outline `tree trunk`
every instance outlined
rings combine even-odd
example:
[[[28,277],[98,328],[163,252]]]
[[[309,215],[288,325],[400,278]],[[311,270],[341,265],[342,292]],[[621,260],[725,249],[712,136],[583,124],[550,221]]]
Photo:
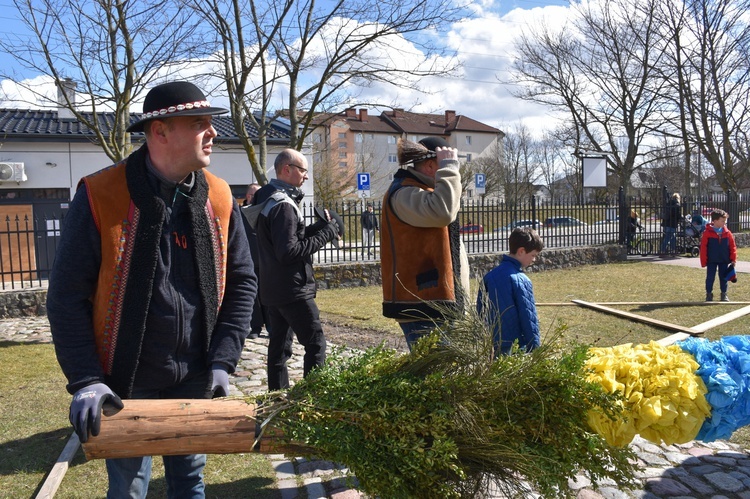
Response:
[[[97,437],[90,436],[87,442],[82,444],[87,459],[102,459],[136,457],[152,455],[224,454],[254,452],[267,453],[302,453],[302,446],[286,445],[279,442],[283,435],[273,428],[266,428],[259,445],[255,446],[256,433],[255,406],[240,399],[217,399],[211,400],[189,399],[123,400],[124,408],[112,416],[102,415],[100,433]]]

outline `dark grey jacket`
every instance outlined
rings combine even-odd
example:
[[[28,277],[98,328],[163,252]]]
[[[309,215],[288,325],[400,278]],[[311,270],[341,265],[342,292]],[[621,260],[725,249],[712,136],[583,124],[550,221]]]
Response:
[[[274,178],[271,182],[256,192],[253,206],[256,210],[254,223],[258,239],[260,295],[262,303],[267,306],[285,305],[300,300],[313,298],[317,295],[312,263],[312,255],[318,251],[338,235],[334,224],[321,220],[306,227],[301,211],[298,206],[299,190]]]

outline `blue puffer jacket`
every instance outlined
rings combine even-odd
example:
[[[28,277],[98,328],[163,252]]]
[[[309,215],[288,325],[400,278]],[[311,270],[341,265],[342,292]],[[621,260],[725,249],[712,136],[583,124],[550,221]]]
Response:
[[[531,281],[523,272],[520,262],[514,258],[504,255],[500,264],[485,275],[477,300],[477,308],[480,315],[485,313],[488,321],[495,329],[494,339],[497,355],[497,347],[499,343],[499,353],[505,354],[509,353],[514,342],[518,341],[520,349],[530,351],[540,345],[540,331]],[[486,306],[490,310],[483,311]]]

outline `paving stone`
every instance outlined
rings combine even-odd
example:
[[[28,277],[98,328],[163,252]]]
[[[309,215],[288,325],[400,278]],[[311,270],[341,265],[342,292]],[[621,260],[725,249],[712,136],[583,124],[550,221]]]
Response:
[[[581,489],[576,495],[576,499],[604,499],[604,497],[599,493],[591,489]]]
[[[710,449],[703,447],[694,447],[689,449],[688,448],[688,453],[696,457],[709,455],[713,455],[713,451]]]
[[[671,463],[664,458],[658,455],[647,452],[642,452],[644,453],[639,454],[639,458],[649,465],[654,466],[667,466]]]
[[[651,478],[646,481],[646,487],[649,491],[658,496],[668,496],[687,495],[691,492],[689,488],[674,479],[661,477],[663,478]]]
[[[718,455],[709,455],[701,457],[704,462],[716,464],[725,466],[732,467],[736,466],[737,460],[733,458],[729,457],[725,457]]]
[[[304,484],[306,493],[308,499],[325,499],[329,496],[327,496],[325,488],[321,482],[320,478],[309,478],[304,480]]]
[[[738,492],[746,488],[742,482],[724,472],[718,472],[714,473],[710,473],[703,476],[704,479],[711,483],[719,489],[723,491],[732,492]]]

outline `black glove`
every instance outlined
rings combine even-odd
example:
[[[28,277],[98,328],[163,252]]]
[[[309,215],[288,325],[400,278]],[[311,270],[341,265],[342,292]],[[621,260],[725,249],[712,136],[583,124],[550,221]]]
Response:
[[[212,398],[225,397],[229,395],[229,382],[228,373],[222,366],[215,364],[212,367],[212,384],[211,386]]]
[[[87,442],[89,431],[93,437],[99,434],[100,428],[102,407],[105,403],[112,406],[118,411],[124,407],[121,399],[106,385],[102,383],[97,383],[88,386],[77,391],[73,397],[70,408],[69,419],[75,430],[81,443]]]

